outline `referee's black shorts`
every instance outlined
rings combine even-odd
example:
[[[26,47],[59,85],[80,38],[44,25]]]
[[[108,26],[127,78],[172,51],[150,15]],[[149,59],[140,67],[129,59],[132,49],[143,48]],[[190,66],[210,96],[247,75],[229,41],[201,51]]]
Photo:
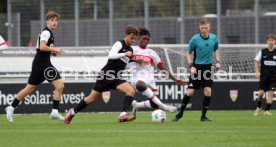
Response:
[[[107,91],[111,89],[116,89],[117,86],[122,84],[128,81],[125,81],[127,80],[113,78],[106,76],[102,74],[100,74],[97,76],[97,80],[94,88],[93,89],[98,92],[102,92],[100,93]]]
[[[192,74],[190,75],[189,79],[188,88],[193,89],[200,89],[200,87],[208,87],[212,88],[213,82],[214,72],[212,64],[205,64],[201,65],[197,64],[192,65],[196,68],[197,72],[198,73]]]
[[[259,84],[259,89],[262,90],[267,91],[271,90],[275,91],[276,85],[276,77],[274,76],[267,75],[263,76],[261,74]]]
[[[59,73],[55,67],[53,65],[49,64],[47,65],[33,65],[32,70],[30,76],[28,80],[28,84],[34,85],[38,85],[42,83],[43,81],[48,80],[46,81],[51,82],[55,80],[61,79],[61,77]]]

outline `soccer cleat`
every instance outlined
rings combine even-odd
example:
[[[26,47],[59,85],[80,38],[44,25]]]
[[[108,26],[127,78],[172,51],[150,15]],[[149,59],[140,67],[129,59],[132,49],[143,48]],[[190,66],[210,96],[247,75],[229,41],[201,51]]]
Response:
[[[64,117],[59,113],[57,112],[59,111],[53,110],[52,111],[50,115],[50,118],[53,120],[57,119],[58,120],[64,120]]]
[[[165,111],[170,112],[172,113],[177,111],[177,108],[176,107],[167,105],[164,105],[159,108]]]
[[[13,121],[13,117],[14,109],[16,109],[11,106],[9,106],[5,108],[6,113],[6,117],[9,122],[12,123]]]
[[[211,120],[205,116],[206,117],[201,117],[200,121],[213,121]]]
[[[173,122],[177,122],[178,121],[182,118],[183,114],[179,113],[172,119]]]
[[[261,110],[261,108],[257,107],[254,113],[253,114],[254,116],[258,116]]]
[[[74,108],[71,108],[68,112],[66,116],[65,115],[64,124],[70,124],[70,123],[75,115]]]
[[[264,114],[264,116],[271,116],[273,114],[268,111],[265,111]]]
[[[136,119],[137,118],[133,115],[129,116],[128,114],[122,114],[124,115],[120,115],[118,119],[119,122],[123,122],[132,121]]]
[[[136,113],[138,109],[137,106],[137,101],[133,100],[132,105],[133,109],[132,110],[132,115],[136,117]]]

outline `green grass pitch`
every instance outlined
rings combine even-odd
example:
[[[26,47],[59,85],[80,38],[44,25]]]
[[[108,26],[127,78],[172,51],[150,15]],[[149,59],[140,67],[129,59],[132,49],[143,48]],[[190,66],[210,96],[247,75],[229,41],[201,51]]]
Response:
[[[276,146],[276,116],[265,116],[261,115],[256,117],[253,116],[253,111],[208,111],[208,117],[214,121],[210,122],[199,122],[201,111],[187,111],[182,119],[178,122],[172,122],[170,121],[174,114],[168,113],[166,122],[162,123],[151,123],[151,112],[139,112],[136,121],[121,123],[117,122],[118,113],[81,113],[76,116],[70,125],[63,125],[63,122],[50,120],[48,115],[43,114],[39,115],[14,115],[14,123],[7,123],[4,115],[0,115],[0,147],[81,147],[85,146],[90,147],[120,147],[124,146],[131,147],[200,147],[252,147],[258,146],[271,147]],[[276,111],[271,112],[276,115]]]

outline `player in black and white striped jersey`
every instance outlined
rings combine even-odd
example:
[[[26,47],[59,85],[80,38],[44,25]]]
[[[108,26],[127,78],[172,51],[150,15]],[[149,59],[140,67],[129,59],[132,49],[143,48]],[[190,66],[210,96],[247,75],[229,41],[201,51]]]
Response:
[[[54,39],[53,32],[57,27],[60,16],[57,12],[50,11],[45,15],[47,27],[41,31],[38,37],[37,42],[36,49],[37,47],[37,52],[34,58],[32,65],[32,69],[31,74],[29,78],[28,83],[22,90],[18,92],[16,97],[10,106],[6,107],[6,117],[9,122],[13,122],[13,114],[15,109],[19,104],[23,100],[24,100],[26,96],[33,92],[39,84],[46,80],[50,82],[55,88],[53,96],[53,108],[49,118],[54,119],[62,120],[65,118],[58,113],[58,109],[62,94],[64,87],[63,82],[59,73],[56,69],[51,63],[50,58],[51,54],[56,55],[60,54],[61,49],[54,47]]]

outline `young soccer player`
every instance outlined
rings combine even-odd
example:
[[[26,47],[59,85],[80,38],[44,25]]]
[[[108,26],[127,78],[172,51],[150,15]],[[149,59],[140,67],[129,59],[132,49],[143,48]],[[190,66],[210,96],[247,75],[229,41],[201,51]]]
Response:
[[[6,107],[6,117],[9,122],[13,122],[13,114],[15,109],[19,104],[26,96],[34,91],[39,84],[46,80],[50,82],[55,88],[53,99],[53,104],[52,111],[49,118],[54,119],[62,120],[65,118],[58,113],[59,104],[64,87],[64,85],[60,75],[56,68],[51,64],[50,58],[51,54],[56,55],[60,53],[61,49],[54,47],[54,40],[53,31],[57,28],[60,15],[56,12],[50,11],[45,15],[47,27],[42,30],[38,36],[36,47],[37,52],[34,58],[32,65],[32,69],[31,74],[29,78],[28,83],[25,88],[18,92],[15,98],[10,106]]]
[[[191,98],[196,90],[202,86],[204,89],[204,96],[202,112],[201,116],[200,121],[211,121],[206,116],[207,111],[209,107],[211,100],[212,89],[213,81],[213,76],[212,78],[213,73],[212,66],[213,60],[215,60],[215,68],[218,69],[220,68],[219,56],[218,51],[218,40],[216,35],[209,33],[210,29],[210,22],[206,19],[201,19],[199,23],[199,27],[200,33],[193,36],[189,43],[188,52],[186,57],[190,68],[191,75],[189,79],[188,88],[186,93],[182,101],[182,105],[180,110],[178,114],[174,117],[172,121],[177,121],[182,118],[185,109]],[[194,53],[193,55],[192,57],[192,53]]]
[[[139,45],[135,46],[132,46],[133,50],[133,54],[131,58],[131,60],[135,61],[137,62],[131,62],[128,64],[128,68],[130,68],[131,76],[131,80],[130,78],[131,83],[136,89],[138,91],[149,98],[149,100],[143,101],[141,102],[133,101],[132,105],[133,107],[133,111],[134,115],[136,115],[136,111],[140,108],[151,108],[155,109],[159,108],[165,111],[172,112],[178,111],[177,110],[177,108],[173,106],[168,106],[161,102],[157,96],[158,95],[158,91],[154,77],[154,66],[157,66],[160,70],[164,70],[175,83],[179,85],[184,85],[185,83],[184,81],[176,79],[176,78],[167,68],[163,63],[158,55],[154,50],[147,48],[148,43],[149,45],[150,39],[150,32],[145,28],[140,26],[139,31],[140,31],[139,36]]]
[[[95,86],[92,90],[90,94],[81,101],[75,108],[71,108],[67,114],[64,120],[64,124],[69,124],[75,115],[83,109],[89,104],[93,103],[101,96],[102,92],[107,91],[111,89],[114,89],[125,94],[122,111],[119,116],[118,121],[120,122],[131,121],[135,119],[135,116],[130,116],[126,113],[131,106],[135,92],[132,86],[125,80],[121,78],[121,74],[124,69],[128,63],[133,52],[131,45],[135,43],[137,36],[139,32],[135,26],[129,25],[125,30],[125,36],[123,40],[118,41],[113,45],[111,50],[108,56],[108,61],[106,65],[102,69],[97,78]]]
[[[257,107],[254,113],[254,116],[258,116],[262,108],[262,103],[263,97],[266,91],[268,91],[268,96],[266,100],[266,105],[264,115],[269,116],[273,114],[269,111],[273,101],[273,94],[275,90],[276,86],[276,50],[274,46],[276,42],[276,36],[272,34],[269,34],[266,38],[266,42],[268,46],[268,47],[261,50],[260,50],[255,58],[255,76],[258,81],[259,79],[259,92],[257,104]],[[259,64],[261,64],[260,73],[259,75]]]

